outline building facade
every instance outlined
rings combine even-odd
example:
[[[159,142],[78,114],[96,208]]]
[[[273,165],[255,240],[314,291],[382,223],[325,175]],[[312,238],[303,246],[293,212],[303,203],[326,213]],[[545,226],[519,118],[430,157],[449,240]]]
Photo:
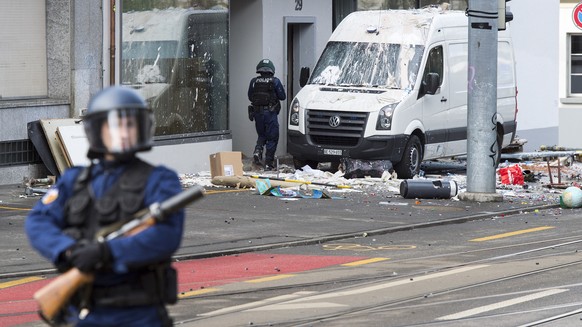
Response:
[[[334,27],[349,13],[356,10],[397,9],[417,8],[441,2],[433,0],[100,0],[0,0],[0,173],[0,184],[20,183],[25,177],[42,177],[53,174],[31,142],[32,122],[50,119],[80,119],[91,96],[104,86],[115,84],[128,85],[141,91],[154,110],[157,123],[154,150],[143,155],[148,161],[165,164],[183,174],[209,170],[208,155],[220,151],[239,151],[248,156],[252,153],[256,136],[253,123],[247,119],[247,88],[259,59],[271,58],[288,94],[279,119],[281,128],[278,155],[284,155],[288,104],[299,89],[299,73],[302,66],[313,67]],[[560,11],[560,34],[564,33],[562,16],[576,3],[556,0],[528,0],[527,5],[514,0],[509,2],[515,17],[511,24],[516,50],[519,92],[518,135],[527,139],[530,147],[536,147],[539,143],[528,139],[540,136],[545,144],[558,144],[558,11]],[[560,111],[567,105],[572,106],[576,96],[564,91],[560,82]],[[560,76],[569,75],[570,71],[563,67],[570,58],[560,43],[560,68]],[[466,0],[450,0],[448,8],[465,10]],[[548,28],[537,34],[531,32],[538,21],[549,21]],[[560,115],[560,124],[575,124],[569,117]],[[573,28],[567,37],[576,41]]]
[[[559,107],[559,124],[560,128],[559,137],[559,142],[560,146],[582,149],[582,138],[579,133],[578,129],[582,120],[582,2],[578,0],[562,0],[560,3],[559,20],[560,24],[559,37],[559,95],[558,99]],[[544,79],[543,75],[538,78]]]

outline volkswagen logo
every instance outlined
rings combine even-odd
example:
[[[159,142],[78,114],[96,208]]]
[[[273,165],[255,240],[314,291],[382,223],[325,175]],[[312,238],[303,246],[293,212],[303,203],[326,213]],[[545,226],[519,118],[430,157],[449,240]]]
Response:
[[[329,118],[329,125],[334,128],[338,127],[340,125],[341,121],[340,117],[336,115]]]

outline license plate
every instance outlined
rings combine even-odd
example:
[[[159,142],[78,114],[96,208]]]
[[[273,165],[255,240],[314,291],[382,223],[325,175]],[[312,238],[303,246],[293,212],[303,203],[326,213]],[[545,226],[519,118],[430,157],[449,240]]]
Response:
[[[326,155],[342,156],[343,152],[342,150],[334,149],[323,149],[323,154]]]

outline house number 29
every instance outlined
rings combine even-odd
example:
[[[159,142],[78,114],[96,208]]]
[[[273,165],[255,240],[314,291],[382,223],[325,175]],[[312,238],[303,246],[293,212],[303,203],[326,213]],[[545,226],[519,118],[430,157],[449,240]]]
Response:
[[[297,11],[301,11],[302,9],[303,1],[301,0],[295,0],[295,10]]]

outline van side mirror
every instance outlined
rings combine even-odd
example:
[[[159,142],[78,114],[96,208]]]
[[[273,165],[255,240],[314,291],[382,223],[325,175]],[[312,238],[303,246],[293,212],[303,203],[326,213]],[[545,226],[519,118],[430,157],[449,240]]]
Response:
[[[306,85],[309,78],[310,72],[310,68],[308,67],[302,67],[300,73],[300,79],[299,83],[301,87],[304,87]]]
[[[435,94],[440,86],[440,77],[438,73],[428,73],[426,76],[424,81],[423,81],[425,93],[431,95]]]

